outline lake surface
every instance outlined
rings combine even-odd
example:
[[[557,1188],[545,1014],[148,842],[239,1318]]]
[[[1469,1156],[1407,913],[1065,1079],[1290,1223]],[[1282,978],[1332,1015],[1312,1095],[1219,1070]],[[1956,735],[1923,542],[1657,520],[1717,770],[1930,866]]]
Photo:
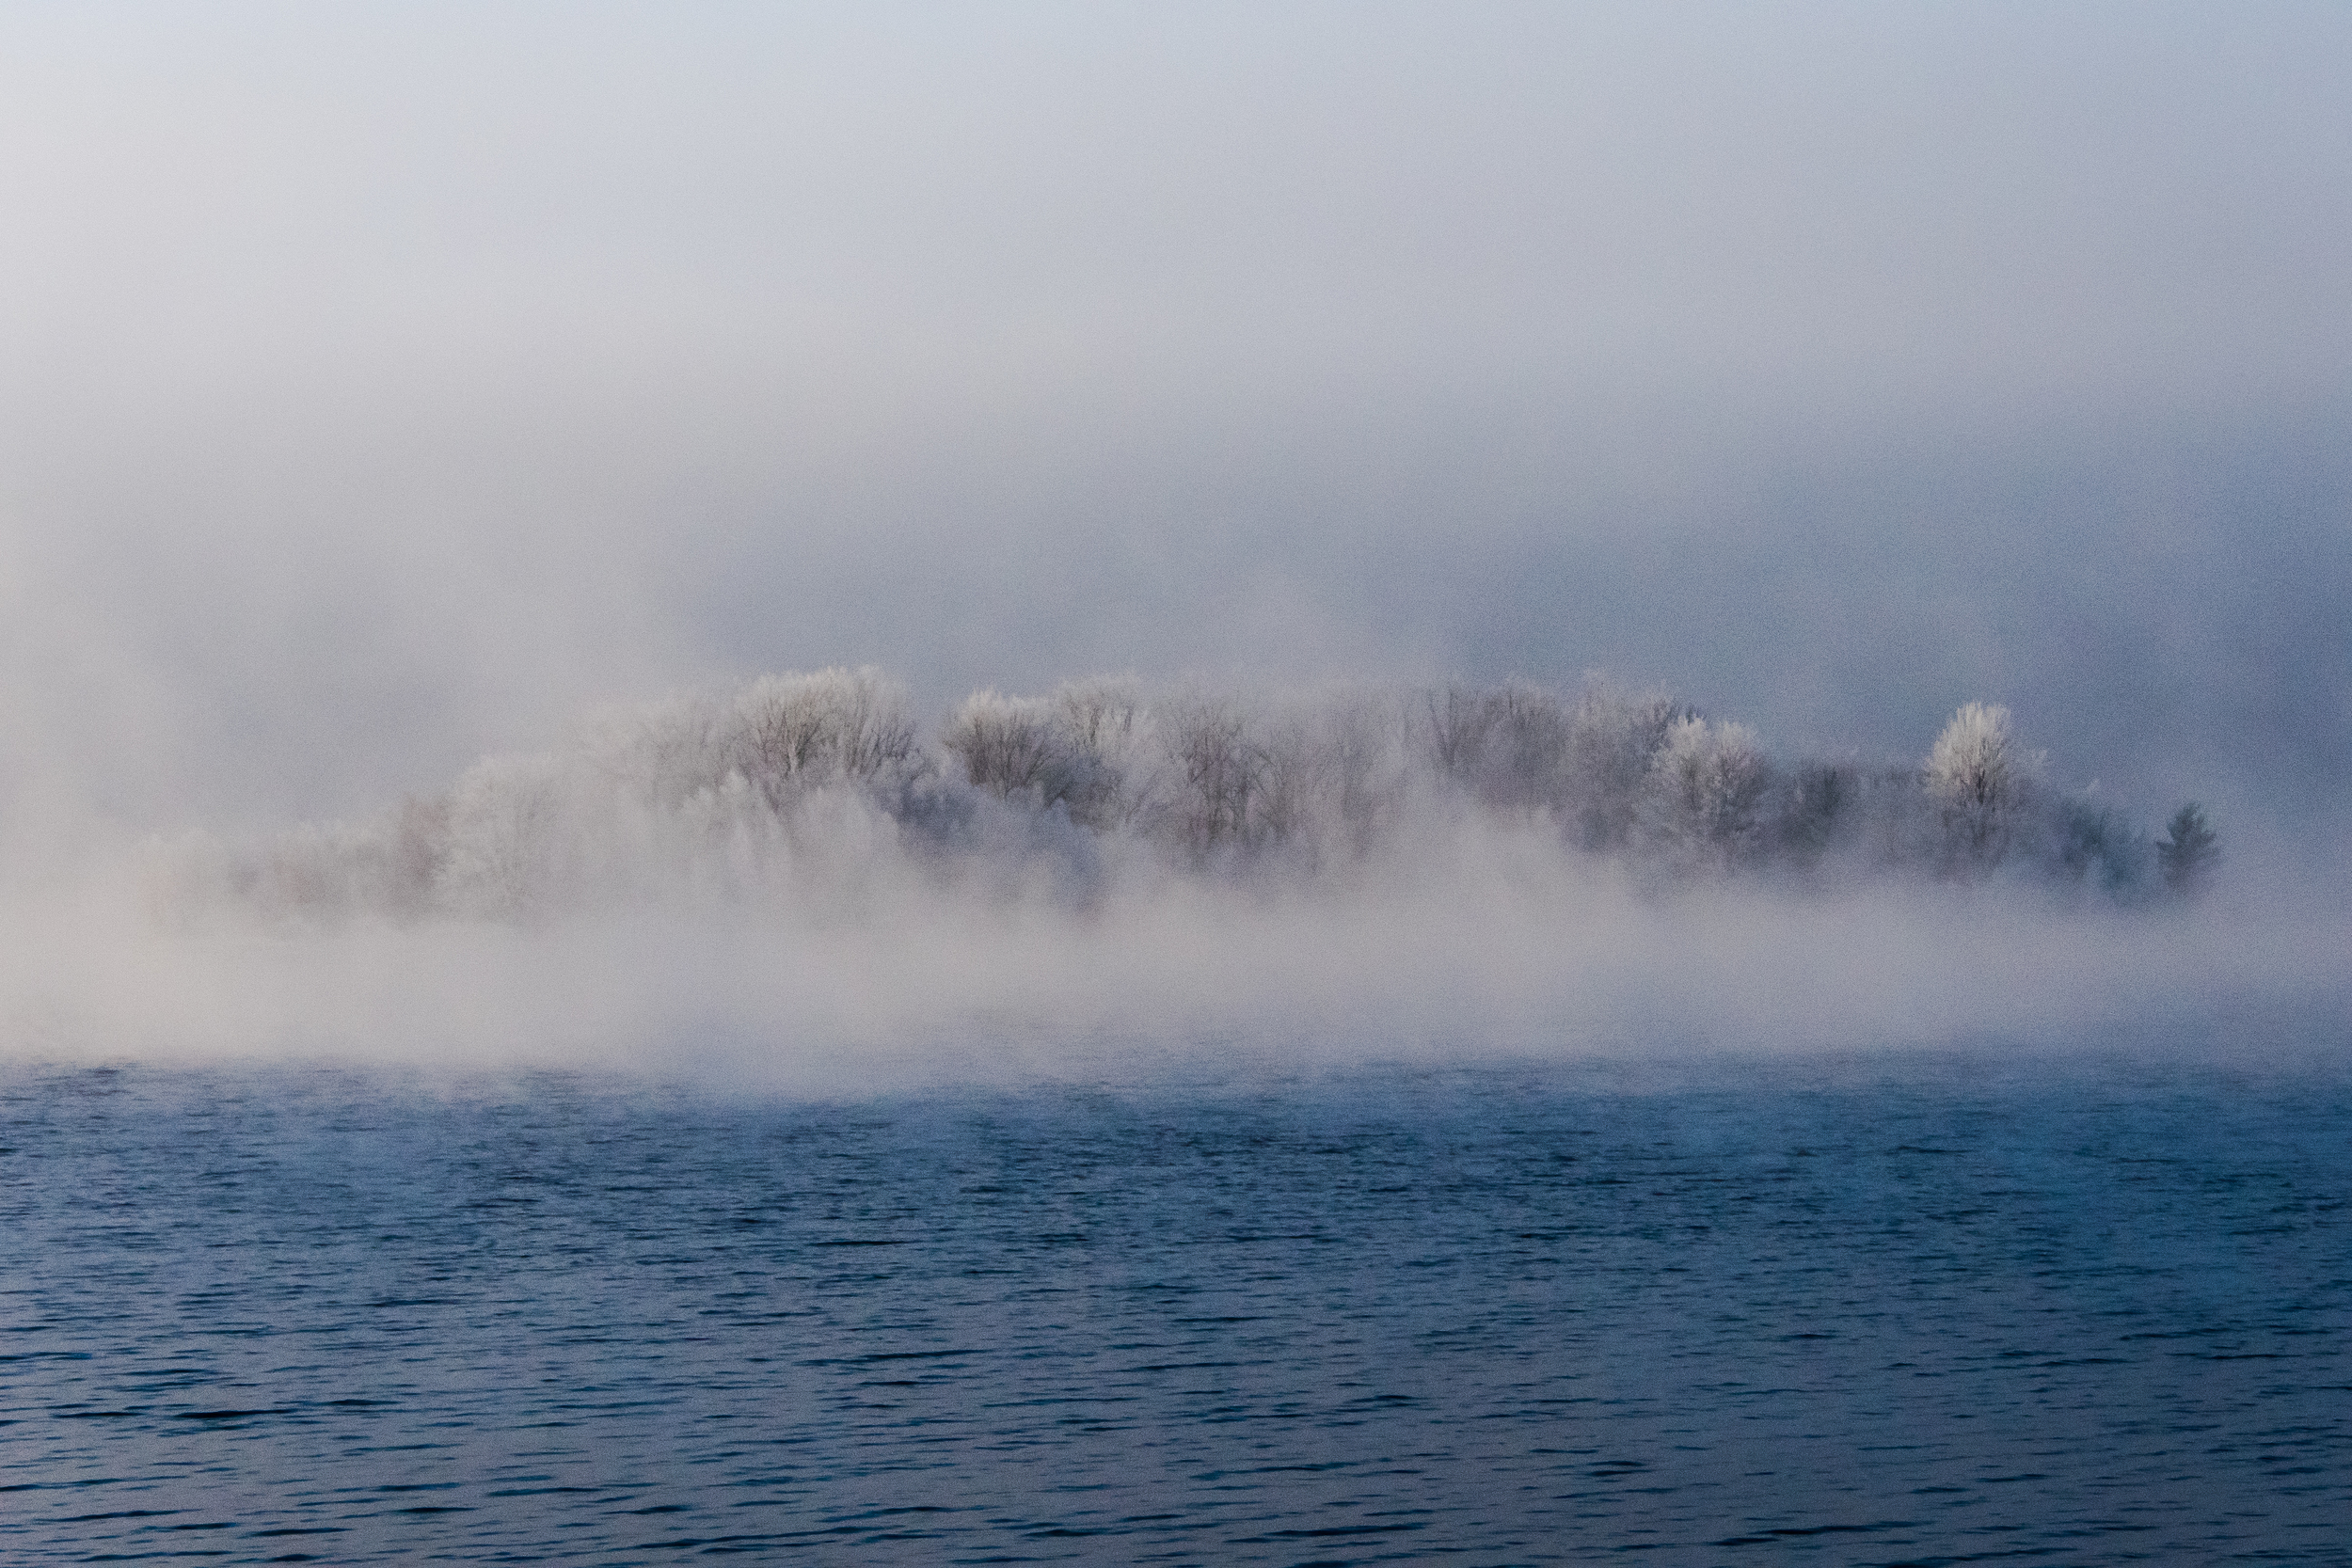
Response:
[[[636,1089],[557,1076],[456,1093],[333,1072],[14,1071],[0,1095],[0,1560],[668,1562],[728,1553],[817,1561],[1248,1563],[1640,1561],[1661,1563],[2352,1562],[2352,1072],[2323,1068],[2260,1077],[2132,1064],[2058,1068],[1892,1058],[1832,1068],[1498,1069],[1102,1091],[946,1092],[825,1104]]]

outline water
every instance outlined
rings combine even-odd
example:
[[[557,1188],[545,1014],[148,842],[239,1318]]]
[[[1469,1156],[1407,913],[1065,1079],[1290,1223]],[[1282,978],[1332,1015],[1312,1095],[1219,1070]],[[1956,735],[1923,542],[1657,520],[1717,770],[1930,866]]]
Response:
[[[661,1563],[727,1552],[829,1562],[1539,1562],[1640,1555],[1652,1563],[2352,1562],[2352,1089],[2340,1070],[2249,1080],[2176,1069],[2046,1069],[1893,1061],[1821,1070],[1724,1066],[1650,1083],[1598,1069],[1369,1072],[1302,1084],[927,1095],[834,1105],[652,1092],[557,1077],[459,1095],[326,1073],[20,1072],[0,1085],[0,1559],[21,1563],[141,1560]]]

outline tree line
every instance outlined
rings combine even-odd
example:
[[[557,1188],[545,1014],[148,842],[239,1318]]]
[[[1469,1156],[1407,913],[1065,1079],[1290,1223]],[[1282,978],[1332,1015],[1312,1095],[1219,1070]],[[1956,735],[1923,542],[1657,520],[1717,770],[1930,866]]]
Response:
[[[1612,857],[1661,880],[1857,872],[1974,881],[2003,876],[2084,889],[2124,903],[2195,893],[2217,863],[2218,837],[2200,805],[2183,804],[2158,837],[2090,793],[2059,789],[1999,705],[1962,705],[1918,763],[1772,757],[1748,724],[1713,720],[1663,693],[1627,690],[1598,680],[1566,691],[1526,683],[1264,694],[1093,678],[1033,697],[977,691],[927,731],[901,686],[871,668],[763,676],[735,692],[605,713],[557,754],[485,759],[441,794],[407,800],[376,821],[308,828],[243,852],[217,851],[208,872],[238,895],[275,909],[515,915],[583,898],[811,896],[812,878],[846,897],[884,865],[993,863],[1008,874],[1098,875],[1105,855],[1137,857],[1179,874],[1311,876],[1379,854],[1443,820],[1491,817],[1579,855]]]

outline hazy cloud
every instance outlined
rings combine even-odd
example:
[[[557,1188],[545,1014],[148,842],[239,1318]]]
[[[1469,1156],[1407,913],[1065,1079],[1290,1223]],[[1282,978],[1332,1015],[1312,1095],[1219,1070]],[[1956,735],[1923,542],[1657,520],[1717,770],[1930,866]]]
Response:
[[[2338,800],[2352,732],[2342,603],[2352,214],[2352,28],[2338,7],[1620,8],[652,8],[110,6],[12,11],[0,63],[0,528],[10,790],[144,824],[361,811],[502,745],[533,744],[588,702],[770,668],[880,660],[941,705],[977,684],[1038,687],[1089,668],[1565,676],[1605,666],[1802,735],[1915,754],[1959,700],[2001,699],[2098,771],[2154,789],[2247,792],[2259,775],[2297,809]],[[2294,768],[2238,767],[2249,747],[2294,753]]]

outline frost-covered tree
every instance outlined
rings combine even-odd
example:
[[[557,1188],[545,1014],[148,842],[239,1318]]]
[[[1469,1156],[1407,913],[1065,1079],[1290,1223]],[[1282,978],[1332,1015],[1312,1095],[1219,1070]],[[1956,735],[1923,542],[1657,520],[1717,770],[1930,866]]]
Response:
[[[1073,821],[1104,830],[1149,818],[1163,803],[1165,780],[1155,724],[1133,680],[1115,678],[1065,683],[1053,696],[1073,758],[1073,781],[1065,800]]]
[[[1324,822],[1332,781],[1330,750],[1307,716],[1288,715],[1266,726],[1253,743],[1256,781],[1244,831],[1253,844],[1277,845],[1311,838]]]
[[[1564,754],[1563,801],[1573,815],[1575,836],[1587,850],[1611,850],[1626,847],[1634,837],[1654,761],[1672,726],[1689,713],[1661,693],[1627,694],[1597,682],[1589,686],[1569,714]]]
[[[1168,813],[1178,838],[1198,856],[1225,846],[1246,842],[1252,825],[1251,806],[1264,781],[1266,754],[1248,736],[1246,721],[1233,704],[1197,696],[1173,705],[1165,719],[1164,740],[1180,785]]]
[[[1959,709],[1922,766],[1812,762],[1776,770],[1747,726],[1707,721],[1661,693],[1629,694],[1595,682],[1572,697],[1520,682],[1416,692],[1153,690],[1127,678],[1071,683],[1041,698],[976,691],[927,743],[901,689],[873,670],[765,676],[738,690],[614,711],[582,728],[567,750],[480,764],[440,795],[405,802],[371,822],[301,829],[241,851],[215,850],[197,879],[274,916],[308,921],[369,911],[405,919],[441,913],[521,919],[577,904],[682,900],[776,908],[850,894],[879,873],[1012,888],[1085,883],[1102,869],[1167,861],[1157,875],[1321,878],[1327,870],[1409,842],[1446,844],[1461,817],[1486,814],[1587,851],[1719,875],[1778,859],[1807,866],[1836,853],[1848,870],[1883,874],[1929,866],[1965,876],[2027,852],[2047,874],[2128,898],[2154,880],[2192,890],[2213,863],[2216,838],[2201,809],[2185,806],[2160,845],[2103,801],[2039,791],[2040,758],[2018,746],[2005,709],[1977,703]]]
[[[2017,832],[2023,811],[2041,769],[2041,755],[2026,751],[2012,736],[2009,709],[2000,705],[1972,702],[1960,708],[1935,741],[1921,774],[1926,793],[1939,812],[1947,863],[1956,868],[1990,867],[2004,858]]]
[[[590,768],[644,804],[672,809],[690,798],[719,789],[730,774],[739,773],[738,705],[691,696],[638,707],[608,710],[595,716],[580,734],[580,753]]]
[[[1068,768],[1068,747],[1059,730],[1056,706],[1044,699],[1009,698],[990,689],[974,693],[958,705],[943,732],[942,744],[962,763],[969,783],[1003,797],[1036,790],[1041,803],[1052,804],[1063,792],[1055,786]]]
[[[1419,717],[1420,738],[1433,774],[1489,807],[1511,810],[1540,809],[1557,804],[1564,780],[1563,763],[1569,732],[1568,717],[1556,696],[1523,681],[1483,689],[1456,686],[1422,694]]]
[[[564,846],[560,843],[565,780],[559,761],[545,756],[492,757],[475,765],[461,779],[446,801],[446,842],[438,885],[444,906],[460,912],[506,918],[529,912],[555,892],[562,878]]]
[[[1750,857],[1757,846],[1760,808],[1770,783],[1770,770],[1751,727],[1737,723],[1711,723],[1694,716],[1673,721],[1653,758],[1642,814],[1646,836],[1660,849],[1687,865],[1725,866]]]
[[[1433,776],[1492,810],[1551,813],[1586,849],[1623,848],[1632,836],[1648,784],[1650,768],[1669,727],[1684,711],[1660,694],[1627,695],[1596,681],[1571,704],[1538,687],[1517,681],[1484,689],[1458,686],[1422,694],[1415,706],[1414,739]]]
[[[865,784],[898,783],[919,770],[921,760],[919,732],[901,688],[876,670],[830,668],[814,673],[761,676],[739,695],[726,722],[736,768],[774,805],[780,805],[798,788],[845,780]]]
[[[1073,822],[1104,830],[1128,820],[1144,802],[1132,795],[1130,782],[1148,782],[1152,768],[1137,766],[1141,743],[1150,732],[1149,719],[1131,692],[1115,683],[1102,682],[1065,687],[1049,699],[1005,697],[992,690],[975,693],[957,707],[943,732],[942,746],[961,763],[971,784],[1006,799],[1023,798],[1042,808],[1062,807]]]
[[[1467,788],[1475,789],[1485,752],[1485,740],[1493,714],[1486,693],[1466,686],[1452,685],[1439,691],[1422,692],[1419,704],[1419,732],[1425,746],[1429,764],[1438,778]]]

